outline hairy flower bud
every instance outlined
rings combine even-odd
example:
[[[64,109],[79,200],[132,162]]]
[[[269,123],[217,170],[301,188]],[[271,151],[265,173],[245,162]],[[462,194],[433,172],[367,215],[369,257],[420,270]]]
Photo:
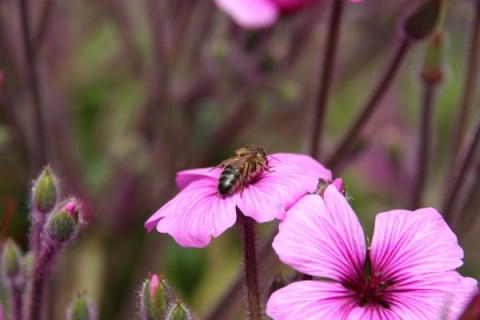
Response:
[[[9,239],[5,242],[2,257],[2,270],[4,274],[7,278],[13,278],[17,276],[21,268],[21,256],[20,251],[18,247],[14,241]]]
[[[67,314],[67,320],[91,320],[95,319],[95,310],[91,301],[83,293],[78,293],[74,298],[71,303],[68,309]]]
[[[167,313],[168,309],[169,303],[172,299],[171,291],[168,285],[162,276],[158,277],[155,273],[151,278],[145,281],[143,285],[141,294],[142,304],[142,312],[145,316],[146,319],[164,319]]]
[[[34,256],[32,252],[30,251],[26,253],[23,258],[23,273],[26,278],[28,278],[30,275],[32,268],[34,260]]]
[[[57,201],[58,194],[56,178],[48,165],[44,167],[42,172],[34,184],[32,191],[32,198],[33,208],[41,213],[45,214],[51,211],[54,207]]]
[[[73,238],[73,237],[78,229],[79,212],[79,208],[77,200],[73,199],[68,199],[57,207],[57,208],[49,217],[46,226],[46,233],[48,237],[58,243],[63,243]]]
[[[404,23],[403,27],[405,32],[408,36],[414,40],[421,40],[428,36],[435,28],[438,22],[440,15],[442,7],[442,0],[428,0],[419,6],[412,14],[408,16]]]
[[[333,180],[329,180],[321,178],[320,178],[318,182],[317,188],[314,193],[318,195],[323,196],[323,194],[326,189],[329,185],[333,185],[338,191],[344,195],[345,195],[345,189],[343,185],[343,180],[342,178],[338,178],[332,181]]]
[[[190,320],[194,319],[191,314],[190,312],[183,302],[179,301],[178,301],[174,307],[171,310],[167,316],[166,319],[171,320]]]

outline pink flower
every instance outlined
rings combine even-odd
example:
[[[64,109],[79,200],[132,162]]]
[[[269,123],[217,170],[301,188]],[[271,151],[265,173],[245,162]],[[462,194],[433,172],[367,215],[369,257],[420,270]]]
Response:
[[[273,293],[267,304],[267,314],[274,319],[456,319],[477,290],[477,280],[460,276],[455,269],[462,265],[463,251],[458,245],[456,237],[436,210],[431,208],[420,209],[415,211],[395,210],[378,214],[376,218],[375,231],[368,251],[363,231],[355,214],[344,197],[332,186],[328,186],[322,198],[316,195],[307,195],[297,202],[288,212],[286,218],[279,226],[279,232],[272,245],[282,261],[301,272],[321,279],[295,282]]]
[[[246,216],[250,217],[261,223],[285,217],[285,213],[296,201],[309,192],[314,192],[319,178],[331,179],[331,172],[309,156],[284,153],[269,155],[270,172],[265,170],[256,177],[244,190],[242,194],[238,191],[226,196],[221,196],[218,191],[218,180],[222,169],[203,168],[178,172],[176,182],[181,192],[151,216],[144,225],[149,232],[155,227],[160,232],[170,234],[180,245],[188,247],[203,247],[208,245],[212,236],[217,237],[236,222],[237,214],[237,208]]]
[[[217,6],[230,15],[235,22],[246,28],[263,28],[268,27],[274,24],[282,12],[283,13],[290,12],[319,1],[317,0],[215,0]],[[363,0],[350,0],[353,2],[359,2]]]

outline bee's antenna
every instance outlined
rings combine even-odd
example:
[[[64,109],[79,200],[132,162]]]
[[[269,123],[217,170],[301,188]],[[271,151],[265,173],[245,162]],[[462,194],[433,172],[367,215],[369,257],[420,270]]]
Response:
[[[280,162],[281,162],[281,160],[271,155],[269,155],[267,156]]]

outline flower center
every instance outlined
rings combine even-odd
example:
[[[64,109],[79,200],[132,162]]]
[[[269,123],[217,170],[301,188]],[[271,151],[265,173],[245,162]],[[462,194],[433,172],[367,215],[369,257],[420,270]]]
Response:
[[[360,306],[375,305],[385,308],[389,309],[390,307],[389,303],[386,300],[386,294],[385,289],[392,284],[391,283],[383,281],[381,275],[377,273],[369,275],[365,281],[358,286],[356,291],[358,295],[358,303]]]
[[[368,250],[367,252],[365,267],[363,275],[358,275],[356,279],[344,285],[356,294],[357,301],[359,306],[379,306],[388,309],[390,308],[390,304],[388,301],[388,292],[386,289],[393,284],[393,281],[386,280],[381,272],[375,272],[371,270],[371,264]]]

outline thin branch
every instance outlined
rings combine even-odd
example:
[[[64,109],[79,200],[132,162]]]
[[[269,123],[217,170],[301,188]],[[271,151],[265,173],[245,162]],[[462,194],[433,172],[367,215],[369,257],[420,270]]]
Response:
[[[345,0],[334,0],[328,27],[329,32],[326,40],[322,70],[320,83],[320,87],[318,91],[317,102],[313,116],[313,126],[310,135],[310,140],[309,153],[313,158],[318,158],[322,140],[328,103],[333,80],[333,74],[339,41],[340,29]]]
[[[451,152],[451,156],[447,178],[449,181],[452,177],[452,175],[457,169],[457,163],[459,160],[461,148],[464,142],[468,119],[470,115],[475,95],[475,89],[478,81],[478,71],[480,48],[480,0],[477,0],[474,5],[475,7],[475,16],[473,22],[470,41],[470,46],[467,55],[465,70],[465,76],[462,95],[461,97],[459,110],[454,123],[454,129],[452,133],[452,139],[450,147]]]
[[[371,118],[379,103],[389,88],[398,71],[400,66],[404,60],[411,44],[411,40],[403,36],[398,44],[392,59],[369,99],[358,116],[354,121],[350,128],[339,143],[326,163],[328,168],[332,170],[336,169],[345,155],[358,137],[361,131]]]
[[[455,170],[453,180],[447,182],[447,187],[448,185],[442,212],[446,221],[451,225],[455,223],[458,219],[459,211],[457,209],[458,202],[465,188],[465,183],[467,176],[467,174],[471,172],[472,167],[478,157],[480,142],[480,121],[479,121],[475,132],[464,154],[465,155],[459,167]]]
[[[34,39],[35,43],[35,50],[38,52],[42,46],[43,43],[47,32],[48,26],[49,21],[52,14],[55,3],[55,0],[46,0],[43,5],[43,6],[41,10],[40,21],[38,25],[37,31]]]
[[[28,67],[28,77],[33,101],[33,117],[34,121],[33,125],[37,140],[37,149],[38,163],[35,163],[33,167],[38,169],[47,162],[46,156],[44,131],[42,115],[42,108],[43,110],[41,92],[39,87],[38,64],[36,52],[32,42],[30,27],[28,0],[19,0],[20,8],[20,15],[22,34],[27,65]]]
[[[424,193],[425,186],[428,174],[428,166],[430,163],[432,153],[433,133],[433,119],[434,121],[433,111],[435,104],[435,93],[436,85],[426,84],[424,86],[422,101],[421,113],[419,127],[419,142],[416,157],[417,155],[417,165],[414,184],[412,190],[412,195],[410,207],[413,210],[417,208],[421,205],[422,197]]]

